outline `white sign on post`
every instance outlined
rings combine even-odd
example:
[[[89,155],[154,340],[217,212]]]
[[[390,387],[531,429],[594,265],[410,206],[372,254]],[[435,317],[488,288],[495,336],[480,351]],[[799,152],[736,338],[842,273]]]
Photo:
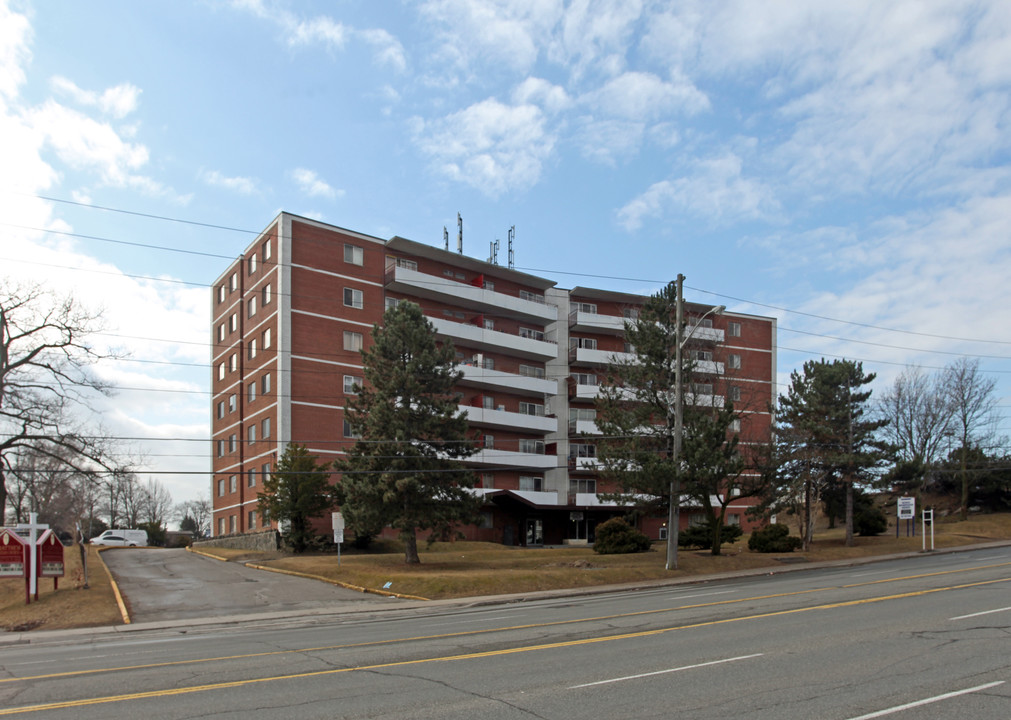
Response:
[[[897,502],[898,515],[898,519],[915,519],[915,497],[900,497]]]

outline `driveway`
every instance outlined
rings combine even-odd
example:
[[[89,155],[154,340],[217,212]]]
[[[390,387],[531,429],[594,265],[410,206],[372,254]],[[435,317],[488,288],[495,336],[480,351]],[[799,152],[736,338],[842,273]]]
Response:
[[[228,563],[178,549],[138,548],[118,548],[102,552],[102,558],[112,573],[128,606],[132,622],[144,622],[287,611],[309,610],[377,601],[374,596],[313,580],[249,568],[237,563]]]

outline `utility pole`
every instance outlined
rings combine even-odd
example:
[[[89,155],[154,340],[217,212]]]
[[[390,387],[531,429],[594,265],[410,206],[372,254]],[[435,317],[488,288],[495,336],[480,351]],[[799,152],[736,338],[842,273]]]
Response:
[[[668,519],[667,555],[666,570],[673,570],[678,568],[678,543],[680,488],[679,467],[682,443],[683,409],[682,358],[683,292],[683,274],[678,273],[676,281],[675,342],[675,357],[674,380],[675,385],[674,432],[672,454],[676,470],[670,481],[670,495]]]

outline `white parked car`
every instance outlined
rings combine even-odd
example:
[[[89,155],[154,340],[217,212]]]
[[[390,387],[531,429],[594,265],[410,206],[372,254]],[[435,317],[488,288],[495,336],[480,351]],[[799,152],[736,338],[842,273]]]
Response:
[[[100,535],[91,539],[90,543],[94,545],[113,546],[146,546],[148,543],[148,535],[145,530],[129,529],[110,529],[105,531]]]

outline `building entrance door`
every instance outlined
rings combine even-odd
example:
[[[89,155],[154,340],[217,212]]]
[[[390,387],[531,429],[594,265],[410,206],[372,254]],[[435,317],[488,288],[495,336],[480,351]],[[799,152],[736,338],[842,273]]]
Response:
[[[540,519],[528,519],[526,522],[526,546],[539,545],[543,545],[543,521]]]

